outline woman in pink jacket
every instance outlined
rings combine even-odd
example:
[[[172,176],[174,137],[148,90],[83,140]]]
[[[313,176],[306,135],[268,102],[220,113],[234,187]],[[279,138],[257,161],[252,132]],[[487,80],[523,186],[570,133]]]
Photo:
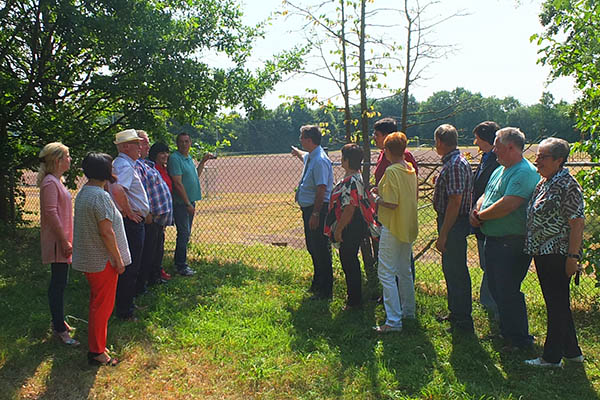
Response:
[[[64,289],[67,283],[68,269],[71,262],[73,231],[73,216],[71,195],[61,181],[63,173],[70,168],[71,160],[68,148],[61,143],[55,142],[46,145],[39,154],[40,164],[37,180],[37,184],[40,189],[40,230],[42,263],[51,265],[51,276],[48,295],[54,333],[66,345],[74,346],[80,344],[68,333],[73,329],[64,321],[63,300]]]

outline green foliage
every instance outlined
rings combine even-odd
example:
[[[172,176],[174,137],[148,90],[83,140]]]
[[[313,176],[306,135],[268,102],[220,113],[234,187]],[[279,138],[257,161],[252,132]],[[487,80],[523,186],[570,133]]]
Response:
[[[47,142],[60,140],[70,147],[76,164],[88,150],[114,151],[112,139],[115,132],[125,127],[143,128],[155,136],[165,135],[168,121],[191,122],[213,116],[223,108],[241,106],[251,114],[261,108],[260,99],[285,73],[298,67],[300,60],[296,51],[289,51],[264,64],[260,70],[252,72],[244,65],[250,53],[252,41],[262,35],[262,26],[246,27],[241,22],[242,11],[234,0],[105,0],[78,2],[62,1],[23,0],[19,1],[0,1],[0,125],[0,156],[4,162],[0,180],[0,219],[7,220],[11,193],[8,182],[19,170],[36,166],[38,150]],[[217,58],[222,66],[210,66],[205,60]]]
[[[544,4],[540,19],[546,30],[542,33],[534,35],[530,38],[540,46],[540,63],[548,65],[552,68],[552,77],[569,76],[574,77],[578,89],[581,95],[574,105],[573,110],[577,122],[577,126],[584,134],[583,141],[575,146],[575,151],[583,151],[589,154],[591,162],[600,162],[600,66],[597,59],[600,54],[600,3],[593,0],[547,0]],[[597,193],[600,182],[600,169],[595,169],[579,172],[578,178],[584,190],[588,220],[596,221],[600,220],[600,198]],[[600,257],[598,247],[600,240],[600,231],[587,231],[584,240],[584,260],[587,264],[586,270],[590,272],[595,271],[600,287]]]
[[[408,102],[409,126],[406,133],[411,140],[418,137],[420,143],[431,143],[434,129],[441,123],[450,123],[456,126],[459,131],[461,145],[472,145],[472,129],[479,123],[486,120],[494,120],[502,126],[518,126],[525,132],[530,142],[535,143],[546,137],[554,136],[563,138],[571,142],[578,139],[580,135],[573,127],[575,120],[570,114],[572,107],[564,102],[555,103],[550,93],[544,93],[539,103],[529,106],[522,105],[519,101],[511,97],[500,99],[493,97],[484,97],[479,93],[473,93],[462,88],[458,88],[452,91],[438,91],[421,103],[410,97]],[[207,124],[203,122],[201,140],[214,144],[218,138],[230,138],[231,146],[225,151],[263,153],[274,153],[289,152],[289,145],[298,145],[298,129],[303,124],[326,123],[328,132],[325,144],[334,149],[346,143],[344,110],[331,105],[320,107],[313,107],[302,98],[296,98],[293,102],[278,107],[274,110],[266,110],[258,118],[247,118],[235,113]],[[371,103],[370,131],[374,120],[384,116],[392,116],[399,120],[402,110],[403,95],[399,94]],[[359,104],[351,106],[351,122],[356,135],[361,114]]]

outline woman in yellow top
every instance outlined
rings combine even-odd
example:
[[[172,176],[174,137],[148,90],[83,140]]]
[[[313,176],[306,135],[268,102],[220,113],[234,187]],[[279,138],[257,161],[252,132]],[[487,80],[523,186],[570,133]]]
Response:
[[[378,275],[383,288],[384,305],[386,313],[386,321],[383,325],[373,327],[377,332],[384,333],[402,330],[402,318],[415,318],[415,300],[414,285],[411,273],[411,263],[412,243],[416,239],[418,231],[417,210],[417,180],[415,170],[404,158],[404,153],[407,143],[407,139],[404,133],[396,132],[387,136],[384,142],[384,155],[392,164],[386,169],[377,189],[378,195],[376,199],[378,206],[379,220],[382,225],[378,261]]]

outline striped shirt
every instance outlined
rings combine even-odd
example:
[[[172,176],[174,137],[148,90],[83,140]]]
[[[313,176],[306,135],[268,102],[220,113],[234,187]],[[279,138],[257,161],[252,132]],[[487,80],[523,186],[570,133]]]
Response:
[[[172,224],[172,197],[168,186],[155,166],[155,162],[145,159],[138,159],[135,163],[135,168],[141,180],[147,195],[149,201],[150,213],[154,216],[153,221],[162,226]]]
[[[450,195],[462,194],[461,204],[459,210],[459,215],[463,216],[470,214],[471,204],[471,195],[473,179],[473,174],[470,165],[466,159],[461,155],[459,149],[454,149],[442,157],[442,161],[443,165],[439,175],[436,180],[433,201],[435,211],[440,215],[445,213],[448,205],[448,200]]]
[[[104,220],[111,221],[117,244],[124,265],[131,265],[131,258],[122,218],[110,195],[100,187],[89,185],[84,185],[76,196],[74,210],[74,223],[72,269],[80,271],[93,273],[103,271],[110,256],[100,234],[99,223]]]

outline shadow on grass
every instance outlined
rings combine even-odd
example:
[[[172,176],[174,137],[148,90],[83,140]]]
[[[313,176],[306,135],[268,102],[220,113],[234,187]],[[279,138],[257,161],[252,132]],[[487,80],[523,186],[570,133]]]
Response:
[[[2,395],[8,398],[26,397],[45,398],[86,398],[95,381],[95,370],[87,367],[85,339],[81,334],[77,334],[77,338],[85,343],[76,348],[68,348],[52,336],[47,298],[47,287],[50,276],[49,268],[40,262],[39,253],[31,250],[39,248],[39,230],[27,228],[11,232],[11,240],[4,241],[0,247],[0,259],[3,266],[0,270],[0,320],[0,384]],[[80,274],[72,274],[65,295],[68,311],[74,314],[88,313],[78,297],[88,298]],[[76,381],[77,385],[64,385],[64,382]]]
[[[336,379],[328,380],[327,393],[333,397],[342,397],[345,392],[342,382],[352,382],[363,386],[351,390],[370,394],[368,397],[390,397],[390,391],[399,391],[406,394],[416,395],[431,380],[436,356],[433,346],[429,340],[425,331],[418,320],[405,321],[403,332],[380,335],[374,332],[372,328],[375,324],[375,302],[366,301],[361,309],[341,311],[332,316],[329,303],[322,300],[312,300],[305,298],[297,309],[291,310],[291,321],[296,333],[292,345],[293,350],[304,355],[320,351],[323,342],[337,354],[340,365],[328,365]]]
[[[492,381],[496,393],[500,393],[506,396],[511,395],[517,398],[524,398],[535,392],[538,398],[549,399],[599,399],[598,395],[594,389],[586,373],[586,364],[572,363],[565,363],[563,368],[546,368],[534,367],[524,364],[525,360],[540,357],[543,353],[543,347],[545,336],[537,338],[532,350],[523,350],[511,352],[505,350],[503,341],[496,339],[492,344],[493,349],[498,352],[499,363],[504,371],[506,377],[498,381]],[[597,324],[593,323],[592,326],[583,327],[598,332]]]
[[[506,384],[505,380],[499,368],[497,367],[487,351],[482,346],[476,335],[472,334],[468,334],[458,331],[452,331],[452,349],[449,360],[457,380],[465,385],[465,390],[475,398],[482,398],[493,393],[503,392],[502,391]]]

